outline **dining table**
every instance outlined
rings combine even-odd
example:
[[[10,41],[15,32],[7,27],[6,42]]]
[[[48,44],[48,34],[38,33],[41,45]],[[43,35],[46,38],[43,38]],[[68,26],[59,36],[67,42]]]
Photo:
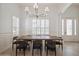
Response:
[[[30,40],[28,41],[32,41],[31,44],[32,42],[31,46],[30,50],[31,48],[31,53],[32,53],[33,41],[34,40],[42,40],[42,56],[45,56],[45,40],[57,40],[63,42],[63,39],[60,37],[56,36],[44,35],[22,35],[24,36],[19,36],[18,39],[26,41]]]

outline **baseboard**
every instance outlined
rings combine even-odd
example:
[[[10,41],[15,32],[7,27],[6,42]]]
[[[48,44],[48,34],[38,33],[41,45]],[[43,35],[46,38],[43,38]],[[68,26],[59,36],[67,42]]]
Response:
[[[63,42],[68,42],[79,43],[79,41],[65,41]]]

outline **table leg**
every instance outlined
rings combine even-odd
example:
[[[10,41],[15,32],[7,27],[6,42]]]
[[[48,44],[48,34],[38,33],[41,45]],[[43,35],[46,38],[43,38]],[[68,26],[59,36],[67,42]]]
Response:
[[[45,40],[42,40],[42,56],[45,56]]]
[[[31,49],[30,47],[31,52],[31,56],[32,55],[33,43],[33,39],[31,43]]]

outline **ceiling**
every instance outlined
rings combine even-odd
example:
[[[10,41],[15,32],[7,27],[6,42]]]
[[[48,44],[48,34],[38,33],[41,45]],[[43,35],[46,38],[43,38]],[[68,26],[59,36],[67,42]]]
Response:
[[[39,9],[44,9],[45,7],[49,7],[50,10],[53,10],[54,9],[63,13],[71,4],[72,3],[38,3]],[[33,8],[34,3],[19,3],[18,5],[22,8],[24,9],[26,7],[30,7],[31,9],[30,10],[34,9]]]

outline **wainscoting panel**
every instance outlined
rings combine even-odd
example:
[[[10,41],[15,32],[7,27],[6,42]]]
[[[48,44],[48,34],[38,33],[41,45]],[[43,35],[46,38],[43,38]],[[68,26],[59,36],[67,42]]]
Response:
[[[0,53],[4,52],[4,51],[10,47],[11,47],[12,35],[11,33],[0,33]]]

